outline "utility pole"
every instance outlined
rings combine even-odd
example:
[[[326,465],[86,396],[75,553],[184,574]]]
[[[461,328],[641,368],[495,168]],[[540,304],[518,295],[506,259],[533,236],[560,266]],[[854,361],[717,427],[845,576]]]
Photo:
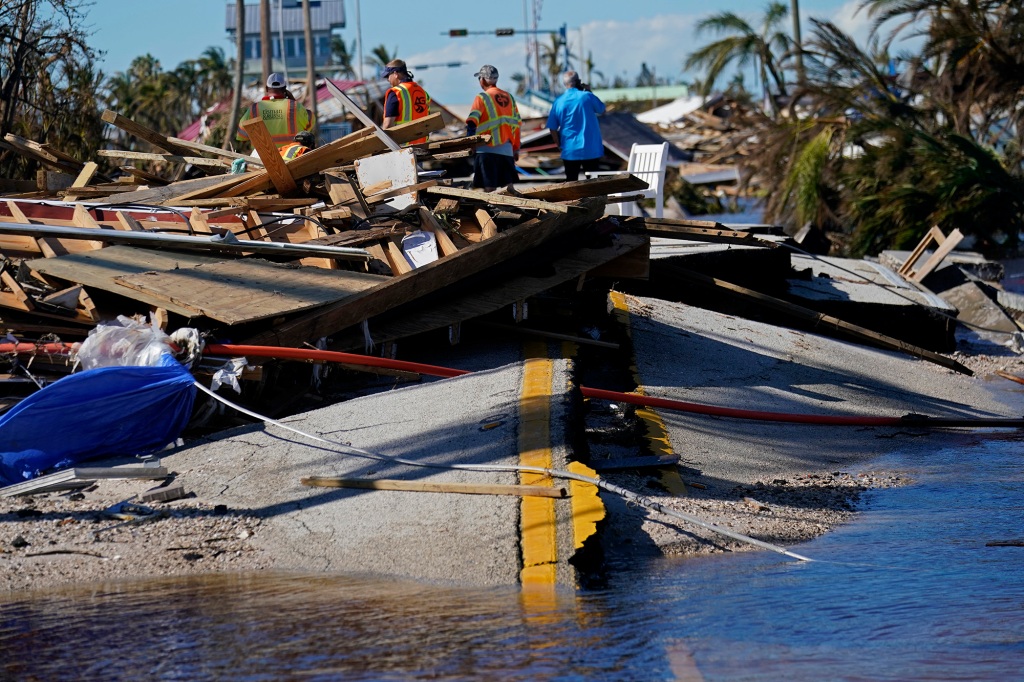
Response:
[[[270,28],[270,0],[260,0],[260,22],[261,44],[262,76],[262,82],[265,84],[272,70],[272,48]]]
[[[798,0],[791,0],[791,10],[793,25],[793,35],[795,47],[796,66],[797,76],[797,85],[802,86],[805,79],[805,74],[802,53],[802,46],[800,24],[800,18]]]
[[[310,0],[302,0],[303,10],[307,79],[307,94],[309,102],[308,109],[312,116],[316,127],[318,121],[317,110],[317,92],[315,62],[315,47],[313,41]]]
[[[246,56],[245,51],[245,0],[236,0],[236,61],[234,79],[234,88],[231,107],[229,114],[227,132],[221,148],[226,150],[232,149],[237,130],[237,126],[241,101],[241,92],[243,87]]]

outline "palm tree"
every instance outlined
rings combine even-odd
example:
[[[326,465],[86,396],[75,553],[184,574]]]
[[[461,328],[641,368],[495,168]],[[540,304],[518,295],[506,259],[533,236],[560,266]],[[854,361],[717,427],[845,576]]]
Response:
[[[382,71],[389,62],[394,60],[398,49],[397,47],[390,53],[384,44],[380,44],[372,49],[369,56],[366,60],[366,64],[370,65],[376,68],[378,72]]]
[[[235,70],[233,80],[233,86],[232,101],[227,120],[227,129],[223,143],[223,149],[231,149],[235,140],[241,104],[241,94],[243,85],[245,65],[245,32],[239,28],[245,25],[245,0],[236,0],[236,50]]]
[[[709,95],[717,79],[727,66],[733,62],[738,68],[756,62],[763,89],[766,95],[773,94],[768,79],[770,75],[776,95],[787,94],[782,57],[790,52],[792,41],[780,26],[788,14],[788,8],[780,2],[771,2],[766,6],[759,32],[734,12],[723,12],[701,20],[697,26],[698,34],[710,31],[720,34],[727,34],[723,38],[702,47],[689,55],[684,65],[687,70],[695,68],[704,70],[703,87],[700,94],[705,97]],[[771,98],[771,110],[777,113],[777,107]]]
[[[336,35],[331,37],[330,47],[331,51],[331,62],[337,66],[337,71],[342,78],[355,79],[356,73],[353,66],[355,59],[355,40],[348,44],[346,44],[343,39]]]
[[[550,43],[541,45],[541,63],[546,65],[546,77],[552,91],[560,89],[561,84],[559,76],[569,68],[568,62],[564,63],[560,60],[565,56],[570,61],[577,56],[570,51],[566,54],[568,47],[567,42],[557,33],[549,33]]]

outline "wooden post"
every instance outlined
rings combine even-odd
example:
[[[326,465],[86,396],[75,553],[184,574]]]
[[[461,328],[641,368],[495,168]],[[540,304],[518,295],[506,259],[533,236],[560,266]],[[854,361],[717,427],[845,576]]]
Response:
[[[298,188],[296,183],[280,154],[262,118],[251,118],[240,125],[246,131],[253,146],[257,151],[272,183],[277,191],[283,196],[296,193]]]

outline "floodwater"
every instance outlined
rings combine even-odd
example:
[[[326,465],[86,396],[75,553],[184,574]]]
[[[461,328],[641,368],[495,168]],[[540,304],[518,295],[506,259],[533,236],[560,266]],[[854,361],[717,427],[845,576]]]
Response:
[[[870,492],[859,519],[835,532],[793,549],[818,561],[803,564],[763,551],[686,560],[663,558],[639,565],[613,567],[602,588],[552,594],[511,589],[457,589],[354,577],[258,574],[143,582],[0,596],[0,680],[333,680],[338,679],[665,680],[1018,680],[1024,677],[1024,547],[986,546],[987,542],[1024,538],[1024,479],[1020,433],[944,436],[944,449],[911,459],[895,454],[884,465],[908,470],[915,483],[903,488]]]

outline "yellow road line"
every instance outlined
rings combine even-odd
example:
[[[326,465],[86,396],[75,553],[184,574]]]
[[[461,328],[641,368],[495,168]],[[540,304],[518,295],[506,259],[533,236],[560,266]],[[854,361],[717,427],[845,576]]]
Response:
[[[539,343],[527,343],[523,382],[521,394],[519,436],[520,460],[521,465],[551,468],[552,464],[550,441],[550,406],[553,370],[551,360],[546,358],[546,345]],[[523,498],[521,502],[521,530],[523,565],[520,578],[523,585],[535,584],[552,585],[556,582],[556,566],[557,556],[555,500],[546,498]],[[549,476],[525,472],[520,474],[520,482],[525,485],[553,485]]]

